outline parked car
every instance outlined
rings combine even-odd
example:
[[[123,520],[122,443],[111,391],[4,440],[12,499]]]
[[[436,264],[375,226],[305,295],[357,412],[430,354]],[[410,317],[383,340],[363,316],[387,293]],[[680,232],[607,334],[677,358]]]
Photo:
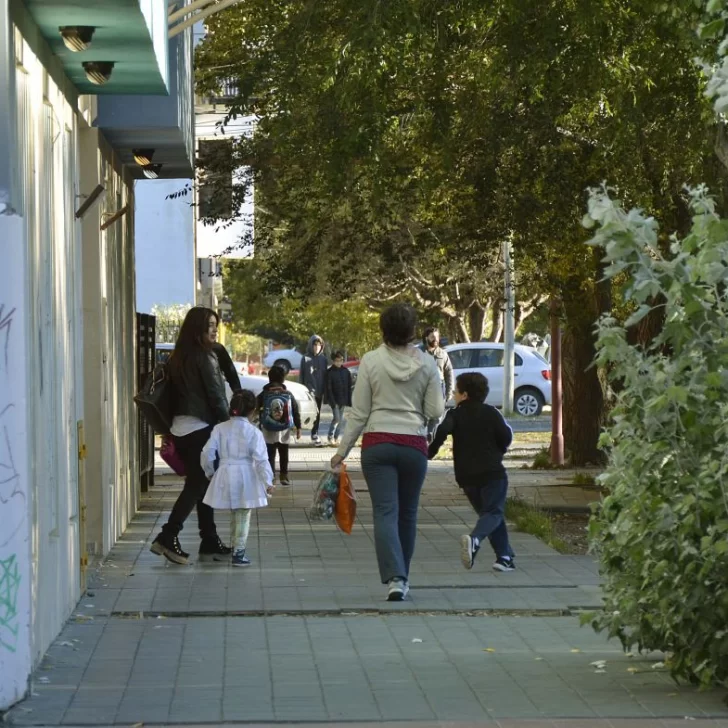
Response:
[[[522,416],[536,416],[540,414],[544,405],[551,404],[551,366],[534,348],[515,344],[514,389],[514,411]],[[481,373],[488,379],[490,392],[486,401],[498,407],[502,406],[504,387],[504,343],[475,342],[473,343],[454,344],[446,347],[456,376],[465,372],[472,371]]]
[[[295,349],[273,349],[266,354],[264,358],[264,366],[269,369],[274,365],[279,366],[288,374],[292,370],[296,370],[300,369],[302,354]]]
[[[156,364],[165,364],[170,357],[175,345],[174,343],[157,343],[155,346],[156,355],[155,353]]]
[[[286,381],[286,387],[294,396],[298,404],[300,412],[302,428],[307,429],[311,427],[317,415],[317,408],[315,399],[305,386],[295,382]],[[269,380],[267,376],[253,375],[240,375],[241,388],[253,391],[256,397],[262,390]],[[226,390],[230,400],[232,392],[226,382]]]

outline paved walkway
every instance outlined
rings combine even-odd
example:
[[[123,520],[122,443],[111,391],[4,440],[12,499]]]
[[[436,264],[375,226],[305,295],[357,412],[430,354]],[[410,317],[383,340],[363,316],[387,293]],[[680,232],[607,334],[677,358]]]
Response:
[[[33,676],[32,696],[8,714],[11,722],[24,725],[215,724],[242,722],[357,722],[410,721],[414,725],[488,724],[516,728],[526,725],[627,727],[676,725],[659,720],[623,723],[616,719],[700,719],[689,724],[728,728],[728,711],[720,691],[700,693],[688,686],[675,686],[661,665],[661,655],[624,656],[618,644],[579,626],[579,611],[599,607],[599,577],[590,557],[561,556],[528,534],[512,534],[519,569],[510,575],[492,572],[490,554],[484,552],[472,572],[464,571],[459,563],[457,539],[473,518],[458,490],[430,478],[424,491],[410,601],[387,603],[376,571],[369,504],[363,493],[354,534],[345,537],[330,523],[310,522],[307,513],[315,476],[298,471],[293,489],[278,490],[269,508],[257,511],[249,549],[254,566],[236,570],[226,564],[170,565],[147,550],[180,486],[158,486],[144,498],[142,509],[107,560],[93,572],[89,591]],[[197,542],[193,521],[182,535],[183,545],[193,552]],[[227,514],[219,513],[220,534],[227,536]]]

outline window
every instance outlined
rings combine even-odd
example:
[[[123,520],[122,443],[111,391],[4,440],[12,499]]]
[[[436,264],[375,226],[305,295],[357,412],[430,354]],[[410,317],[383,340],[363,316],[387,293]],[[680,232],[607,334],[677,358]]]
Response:
[[[232,145],[230,140],[200,140],[198,147],[198,166],[201,171],[198,197],[199,213],[199,218],[228,219],[233,218],[233,190]]]
[[[478,360],[477,367],[481,368],[494,367],[499,367],[503,366],[504,353],[502,349],[486,348],[478,350]]]
[[[471,361],[476,350],[470,349],[460,349],[448,352],[448,353],[453,369],[466,369],[471,367]]]

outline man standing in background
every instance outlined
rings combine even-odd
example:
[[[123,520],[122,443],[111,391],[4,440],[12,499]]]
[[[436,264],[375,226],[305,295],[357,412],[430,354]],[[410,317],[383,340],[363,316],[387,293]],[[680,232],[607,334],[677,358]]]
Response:
[[[425,329],[423,336],[424,351],[435,359],[442,384],[444,401],[446,405],[453,395],[454,387],[454,382],[452,364],[446,351],[440,347],[440,333],[437,328],[432,326]],[[435,431],[441,421],[437,421],[428,423],[428,438],[430,443],[434,437]]]

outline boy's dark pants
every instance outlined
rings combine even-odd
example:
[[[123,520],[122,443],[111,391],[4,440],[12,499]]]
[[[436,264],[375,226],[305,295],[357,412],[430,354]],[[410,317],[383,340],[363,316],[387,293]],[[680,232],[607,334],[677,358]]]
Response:
[[[288,476],[289,454],[289,444],[283,443],[274,443],[272,444],[266,444],[269,461],[274,476],[276,471],[275,467],[276,451],[280,454],[280,476]]]
[[[510,546],[505,519],[505,506],[508,484],[507,476],[501,479],[486,481],[479,485],[465,485],[461,487],[479,517],[471,533],[472,537],[477,538],[481,544],[487,537],[497,557],[513,557],[514,553]]]

